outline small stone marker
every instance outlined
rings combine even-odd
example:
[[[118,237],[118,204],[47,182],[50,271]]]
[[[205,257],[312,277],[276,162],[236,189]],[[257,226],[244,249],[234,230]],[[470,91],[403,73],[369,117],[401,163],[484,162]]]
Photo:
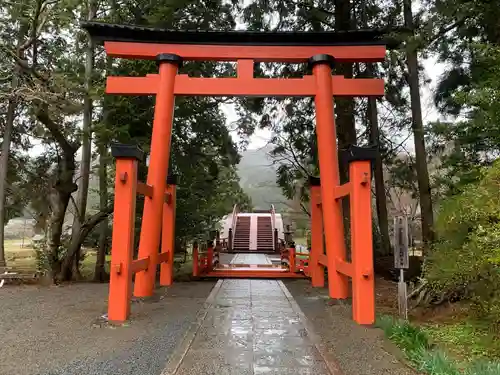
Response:
[[[409,269],[409,252],[408,229],[408,221],[407,217],[400,216],[394,218],[394,260],[396,269]]]
[[[407,320],[408,316],[407,297],[407,286],[404,280],[404,269],[409,269],[409,252],[408,229],[408,220],[406,216],[394,217],[394,260],[395,268],[400,270],[400,275],[398,285],[398,305],[400,318]]]

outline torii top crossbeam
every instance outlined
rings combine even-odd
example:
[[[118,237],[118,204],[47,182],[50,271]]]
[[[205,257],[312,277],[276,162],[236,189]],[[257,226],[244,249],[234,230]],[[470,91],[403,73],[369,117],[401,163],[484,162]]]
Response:
[[[160,53],[167,51],[183,56],[184,60],[225,61],[235,61],[239,59],[250,58],[258,62],[276,62],[305,63],[313,54],[331,54],[337,61],[352,62],[373,62],[383,60],[386,48],[395,48],[399,42],[387,37],[389,31],[381,30],[359,30],[336,32],[332,31],[318,32],[290,32],[286,31],[272,32],[226,31],[175,31],[166,29],[94,22],[84,22],[82,25],[96,41],[105,42],[107,52],[110,56],[137,59],[153,59]],[[246,46],[243,50],[235,46]]]
[[[257,32],[235,31],[222,32],[216,31],[175,31],[163,29],[109,24],[97,22],[87,22],[82,25],[96,41],[103,42],[108,56],[135,59],[154,59],[164,53],[180,56],[183,61],[237,61],[237,77],[220,79],[214,78],[193,78],[183,74],[177,76],[174,91],[174,95],[243,96],[291,96],[298,97],[313,96],[316,91],[312,75],[297,79],[277,79],[253,78],[253,62],[307,63],[311,56],[321,54],[333,56],[337,62],[376,62],[385,59],[386,49],[396,46],[395,42],[385,38],[386,33],[382,31],[364,30],[341,32]],[[152,74],[145,77],[108,77],[106,92],[112,94],[150,95],[157,92],[159,79],[157,74]],[[383,81],[376,79],[346,79],[341,76],[333,76],[333,95],[338,96],[383,96]]]

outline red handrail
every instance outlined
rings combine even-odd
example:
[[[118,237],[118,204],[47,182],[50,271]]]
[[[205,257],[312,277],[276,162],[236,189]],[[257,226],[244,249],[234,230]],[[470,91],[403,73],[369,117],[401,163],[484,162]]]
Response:
[[[276,239],[274,238],[276,225],[275,218],[275,208],[273,204],[271,204],[271,211],[270,209],[271,215],[271,219],[273,238],[273,248],[276,252],[276,247],[275,249],[276,243]]]
[[[230,229],[232,230],[232,235],[233,233],[231,244],[231,250],[234,246],[234,242],[236,225],[238,213],[238,207],[236,203],[233,208],[232,217],[232,221]]]

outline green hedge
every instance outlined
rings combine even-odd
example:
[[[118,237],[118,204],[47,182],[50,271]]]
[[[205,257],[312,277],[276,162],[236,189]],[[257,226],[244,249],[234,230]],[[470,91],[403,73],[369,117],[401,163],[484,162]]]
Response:
[[[494,165],[483,172],[481,180],[477,183],[466,187],[461,194],[450,198],[442,203],[435,225],[437,237],[436,243],[424,262],[423,277],[428,283],[435,298],[458,299],[469,299],[480,316],[488,319],[493,323],[500,324],[500,164],[498,160]]]

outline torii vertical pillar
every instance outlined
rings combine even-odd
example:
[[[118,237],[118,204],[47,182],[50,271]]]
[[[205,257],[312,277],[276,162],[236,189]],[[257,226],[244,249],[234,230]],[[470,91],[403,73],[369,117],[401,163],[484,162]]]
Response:
[[[350,190],[349,194],[350,204],[351,231],[352,299],[353,319],[360,324],[373,324],[375,320],[375,302],[374,279],[372,221],[371,188],[371,176],[372,164],[376,158],[378,152],[376,147],[363,147],[351,146],[343,152],[343,158],[349,165],[349,183]]]
[[[328,54],[316,55],[309,59],[309,64],[312,68],[316,86],[315,100],[316,114],[316,127],[321,184],[321,199],[326,248],[328,261],[328,275],[329,297],[337,299],[344,299],[348,297],[348,277],[336,271],[336,259],[345,259],[345,247],[342,212],[341,201],[336,199],[336,188],[340,185],[336,129],[335,127],[333,93],[332,88],[332,67],[334,63],[334,58]]]
[[[310,202],[311,224],[311,245],[309,266],[311,278],[311,283],[313,287],[323,287],[325,279],[324,272],[325,267],[321,262],[322,258],[324,258],[323,227],[323,221],[321,209],[321,195],[320,178],[310,177],[309,183],[310,187]]]
[[[134,250],[134,229],[136,208],[137,178],[138,162],[144,160],[144,153],[136,146],[114,144],[110,146],[112,155],[116,160],[115,195],[114,207],[112,241],[112,261],[110,265],[110,276],[109,297],[108,320],[120,322],[127,320],[130,313],[130,300],[132,293],[132,262]]]
[[[146,197],[144,207],[139,246],[139,258],[149,257],[151,266],[146,270],[137,274],[135,281],[134,295],[138,297],[152,296],[154,288],[158,259],[162,221],[163,206],[169,163],[173,116],[175,100],[174,93],[175,81],[178,68],[182,61],[181,57],[173,54],[161,54],[156,57],[159,64],[159,86],[157,91],[152,134],[150,162],[147,179],[147,184],[153,187],[153,193],[151,198]]]

